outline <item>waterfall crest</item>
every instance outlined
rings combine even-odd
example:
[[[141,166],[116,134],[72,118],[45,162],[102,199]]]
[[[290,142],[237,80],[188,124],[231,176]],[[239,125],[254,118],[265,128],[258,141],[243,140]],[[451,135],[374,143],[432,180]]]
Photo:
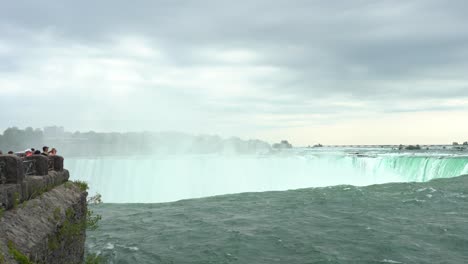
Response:
[[[290,155],[195,155],[172,156],[77,158],[66,160],[66,167],[70,170],[72,180],[85,180],[91,185],[90,194],[97,192],[101,194],[105,203],[153,203],[234,193],[294,189],[312,187],[320,187],[345,184],[360,186],[390,182],[422,182],[437,178],[453,177],[468,173],[468,157],[454,157],[391,155],[361,156],[345,154],[299,154],[295,153]]]

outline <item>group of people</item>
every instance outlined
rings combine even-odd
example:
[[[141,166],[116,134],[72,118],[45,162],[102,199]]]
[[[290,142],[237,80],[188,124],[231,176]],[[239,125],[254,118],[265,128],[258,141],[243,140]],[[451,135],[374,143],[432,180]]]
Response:
[[[24,152],[16,153],[12,152],[14,151],[8,151],[7,155],[8,154],[13,155],[15,154],[19,156],[23,156],[28,157],[34,155],[53,156],[54,156],[58,153],[57,152],[56,148],[52,148],[49,152],[49,147],[45,146],[42,149],[42,153],[40,150],[36,150],[35,148],[26,149]],[[0,151],[0,155],[2,155],[3,154],[1,150]]]

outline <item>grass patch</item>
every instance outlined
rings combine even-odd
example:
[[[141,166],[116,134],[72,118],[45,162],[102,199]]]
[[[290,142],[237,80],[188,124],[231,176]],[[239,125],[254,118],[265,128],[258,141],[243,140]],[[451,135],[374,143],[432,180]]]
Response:
[[[13,195],[13,209],[17,208],[20,202],[19,193],[17,192],[16,191]]]
[[[16,248],[12,241],[8,241],[7,245],[9,250],[9,252],[13,257],[19,264],[32,264],[34,263],[30,261],[29,258],[18,250]]]
[[[20,196],[18,192],[15,192],[13,195],[13,209],[17,208],[20,202]]]
[[[0,219],[2,217],[4,212],[5,212],[5,209],[2,207],[0,207]]]

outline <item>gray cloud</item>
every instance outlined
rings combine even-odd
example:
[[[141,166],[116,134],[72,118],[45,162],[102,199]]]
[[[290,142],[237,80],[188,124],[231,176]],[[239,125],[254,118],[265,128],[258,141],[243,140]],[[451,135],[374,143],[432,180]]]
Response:
[[[468,17],[468,4],[465,0],[445,2],[435,0],[399,1],[270,1],[262,0],[238,2],[232,1],[141,1],[137,4],[129,1],[70,1],[49,0],[45,1],[6,1],[0,10],[0,93],[0,103],[7,104],[27,103],[33,105],[24,93],[26,85],[36,85],[45,91],[53,90],[64,98],[66,113],[73,113],[74,98],[91,83],[96,83],[96,88],[88,93],[109,93],[109,86],[118,85],[135,102],[126,106],[140,116],[154,101],[159,111],[175,106],[174,120],[201,120],[208,115],[213,123],[237,122],[252,113],[267,126],[279,120],[305,120],[312,123],[332,122],[369,113],[402,113],[406,112],[467,110],[467,105],[459,101],[468,100]],[[115,120],[111,113],[123,103],[112,97],[106,104],[107,110],[96,100],[87,101],[83,98],[79,105],[101,112],[101,120]],[[59,68],[54,70],[82,83],[54,83],[44,76],[55,63]],[[141,54],[122,52],[118,46],[134,36],[136,45],[143,43]],[[88,72],[82,77],[82,70],[72,66],[82,62],[85,68],[95,63],[101,77]],[[169,125],[174,122],[162,122],[166,117],[155,112],[150,118],[144,118],[143,123],[153,120]],[[123,116],[121,120],[132,120],[131,116]],[[102,73],[108,75],[108,79],[101,80]],[[123,82],[119,77],[128,73]],[[81,116],[80,121],[92,119]],[[25,123],[28,117],[19,116]],[[318,117],[304,117],[315,113]],[[160,55],[148,55],[153,51]],[[238,127],[238,132],[246,128]]]

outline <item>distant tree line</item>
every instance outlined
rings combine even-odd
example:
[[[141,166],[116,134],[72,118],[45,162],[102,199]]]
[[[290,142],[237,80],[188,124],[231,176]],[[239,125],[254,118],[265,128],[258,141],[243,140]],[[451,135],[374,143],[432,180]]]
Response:
[[[0,137],[0,150],[6,152],[10,150],[17,151],[24,150],[33,146],[37,146],[38,149],[43,143],[43,131],[40,129],[33,129],[32,127],[28,127],[23,130],[16,127],[7,128]]]
[[[0,134],[0,148],[4,153],[10,150],[17,152],[30,148],[40,149],[45,145],[58,149],[59,155],[70,156],[101,156],[163,154],[182,154],[225,153],[248,154],[269,151],[271,146],[267,143],[259,140],[242,140],[236,137],[225,139],[218,136],[208,135],[192,135],[184,133],[174,132],[152,132],[100,133],[92,131],[86,132],[67,132],[61,127],[49,127],[42,129],[35,129],[28,127],[24,129],[20,129],[16,127],[12,127],[5,130],[2,136]]]

